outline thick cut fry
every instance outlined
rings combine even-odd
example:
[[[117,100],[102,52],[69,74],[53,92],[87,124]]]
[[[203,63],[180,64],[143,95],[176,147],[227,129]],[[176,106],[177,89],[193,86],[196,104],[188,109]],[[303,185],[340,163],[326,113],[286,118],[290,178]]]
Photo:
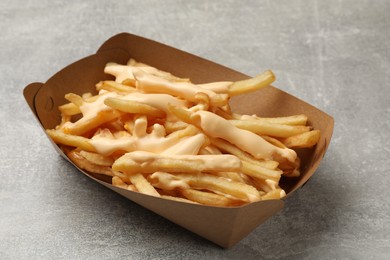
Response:
[[[150,105],[135,101],[131,100],[126,100],[119,98],[106,98],[104,102],[106,105],[112,108],[119,110],[123,112],[134,114],[143,114],[157,117],[161,117],[165,116],[165,112],[162,111]]]
[[[247,130],[260,135],[266,135],[276,137],[286,138],[295,135],[310,131],[312,129],[307,126],[293,126],[276,124],[265,122],[258,120],[229,120],[230,123],[241,129]]]
[[[77,152],[73,150],[67,153],[68,158],[79,167],[84,170],[88,171],[92,173],[96,173],[105,175],[110,176],[114,176],[114,174],[111,168],[110,167],[97,165],[90,162],[83,157]]]
[[[268,117],[270,118],[264,117],[259,117],[255,115],[242,115],[234,113],[232,115],[233,119],[240,120],[257,120],[270,123],[276,124],[287,125],[292,125],[290,126],[297,125],[306,125],[308,119],[307,116],[302,114],[283,117]]]
[[[115,161],[112,167],[114,171],[120,171],[129,175],[136,173],[151,173],[159,171],[172,172],[206,172],[229,171],[239,171],[241,168],[241,161],[236,157],[232,155],[174,155],[156,154],[148,152],[137,151],[135,152],[131,152],[124,155]]]
[[[175,175],[187,182],[189,185],[195,189],[206,189],[219,192],[233,197],[243,201],[252,202],[260,200],[260,196],[258,191],[252,186],[243,183],[231,181],[224,178],[202,173],[194,173],[192,174],[180,173]]]
[[[197,202],[204,205],[215,206],[223,207],[234,206],[238,206],[244,204],[244,202],[239,200],[235,200],[222,195],[212,193],[203,191],[200,191],[192,189],[184,189],[180,191],[183,196],[192,201]]]
[[[92,152],[96,152],[95,147],[90,144],[89,139],[81,136],[66,134],[59,130],[51,130],[47,129],[46,132],[51,138],[55,143],[79,148],[86,151]]]
[[[283,140],[282,139],[283,144],[290,148],[308,148],[312,147],[317,144],[319,140],[321,135],[319,130],[312,130],[312,131],[289,137]]]
[[[229,87],[228,92],[229,96],[233,96],[240,95],[245,93],[252,92],[264,87],[268,86],[273,82],[275,81],[275,76],[272,71],[269,70],[265,72],[253,78],[252,78],[245,80],[235,82],[231,85]]]

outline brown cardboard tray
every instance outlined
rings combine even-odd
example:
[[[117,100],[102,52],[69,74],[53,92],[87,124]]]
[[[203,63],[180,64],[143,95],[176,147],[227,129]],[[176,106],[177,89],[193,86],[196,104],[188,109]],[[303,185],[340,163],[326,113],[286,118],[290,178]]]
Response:
[[[25,87],[24,96],[32,111],[44,129],[53,128],[60,122],[60,114],[57,107],[66,102],[64,95],[70,92],[81,94],[87,92],[95,92],[95,83],[105,79],[113,79],[108,75],[104,74],[103,70],[106,62],[115,62],[124,64],[131,58],[169,72],[180,77],[189,78],[195,83],[203,83],[217,81],[234,81],[247,78],[249,76],[204,59],[157,42],[127,33],[121,33],[107,40],[99,49],[96,54],[89,56],[77,61],[61,70],[44,83],[32,83]],[[277,200],[261,201],[234,208],[215,207],[189,204],[154,197],[115,187],[110,184],[110,179],[103,176],[89,173],[79,169],[83,173],[92,179],[146,208],[199,235],[225,248],[229,248],[238,242],[258,226],[283,208],[284,200]],[[334,122],[332,117],[312,106],[276,88],[271,86],[251,94],[244,95],[232,99],[231,104],[233,111],[249,114],[256,114],[260,116],[284,116],[303,113],[309,117],[309,124],[315,128],[321,130],[322,135],[320,141],[313,149],[297,151],[302,161],[301,176],[295,179],[282,180],[281,185],[287,193],[287,198],[309,180],[319,165],[324,156],[332,136]],[[54,147],[61,156],[70,161],[56,144],[52,142]]]

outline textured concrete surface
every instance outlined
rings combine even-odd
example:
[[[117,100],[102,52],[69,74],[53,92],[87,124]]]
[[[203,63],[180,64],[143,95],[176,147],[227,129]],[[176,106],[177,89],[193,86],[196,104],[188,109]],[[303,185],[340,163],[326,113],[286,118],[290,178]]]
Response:
[[[390,259],[389,139],[390,119],[390,1],[378,1],[288,1],[25,1],[1,0],[0,5],[0,80],[0,120],[0,259],[111,259],[116,258],[141,259]],[[232,249],[224,250],[144,209],[82,176],[55,153],[22,98],[22,88],[30,82],[44,81],[57,71],[73,61],[93,53],[104,40],[119,32],[128,32],[151,38],[204,57],[251,75],[268,68],[273,69],[278,77],[276,86],[316,106],[335,117],[336,127],[330,148],[323,162],[311,181],[288,200],[283,211],[253,232]]]

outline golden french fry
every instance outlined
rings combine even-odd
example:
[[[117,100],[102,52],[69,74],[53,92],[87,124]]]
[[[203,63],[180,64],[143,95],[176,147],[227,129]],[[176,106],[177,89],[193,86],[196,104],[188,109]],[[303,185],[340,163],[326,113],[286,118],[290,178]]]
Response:
[[[137,115],[135,118],[134,123],[134,127],[133,132],[134,136],[140,137],[140,138],[145,136],[147,134],[146,130],[147,130],[148,121],[146,116],[144,115]]]
[[[275,138],[268,136],[261,136],[263,139],[276,146],[277,147],[282,148],[286,148],[286,147],[282,142]]]
[[[140,193],[142,193],[153,196],[158,197],[160,197],[160,195],[155,189],[146,179],[142,174],[138,173],[131,175],[128,176],[131,182],[136,188]]]
[[[222,195],[191,189],[182,189],[184,190],[180,190],[181,194],[185,197],[190,200],[204,205],[215,206],[223,207],[234,206],[238,206],[246,203],[244,202],[239,200],[235,200]]]
[[[109,176],[114,176],[114,174],[111,168],[111,167],[97,165],[92,163],[87,160],[77,152],[74,150],[67,153],[68,158],[75,164],[82,169],[90,172],[93,173],[101,174]]]
[[[97,84],[96,87],[98,91],[103,90],[105,90],[118,93],[124,93],[124,94],[128,93],[132,93],[136,91],[136,89],[135,88],[128,85],[129,84],[123,84],[113,81],[102,81]],[[129,81],[125,82],[127,83]]]
[[[161,189],[165,191],[170,191],[178,189],[185,189],[189,188],[189,185],[178,177],[169,173],[165,172],[154,172],[154,173],[148,176],[147,178],[150,183],[155,187]]]
[[[137,64],[141,64],[134,59],[135,58],[130,58],[127,63],[128,66],[137,66]]]
[[[106,98],[104,102],[106,105],[112,108],[119,110],[123,112],[134,114],[142,114],[154,116],[158,117],[162,117],[165,116],[165,112],[162,111],[150,105],[135,101],[131,100],[126,100],[119,98]]]
[[[131,182],[128,176],[120,172],[116,171],[112,170],[114,171],[112,171],[114,176],[119,177],[124,183],[125,181],[125,183],[130,185],[131,183]]]
[[[131,59],[127,62],[127,65],[131,67],[135,67],[155,76],[157,76],[166,79],[170,81],[185,82],[189,82],[191,81],[187,78],[180,78],[171,74],[171,73],[160,70],[156,68],[140,62],[135,61],[137,60]]]
[[[84,101],[86,101],[94,97],[92,94],[93,93],[88,92],[87,93],[83,93],[82,96],[81,96]]]
[[[230,120],[234,119],[233,115],[227,111],[223,109],[220,107],[215,107],[217,108],[213,108],[212,112],[216,114],[225,119]]]
[[[82,106],[82,105],[84,101],[82,97],[76,94],[72,93],[69,93],[65,95],[65,99],[66,99],[72,103],[76,106],[78,107]]]
[[[202,173],[180,173],[178,174],[174,174],[188,183],[192,187],[196,189],[205,189],[219,192],[226,195],[232,196],[235,198],[248,202],[252,202],[260,200],[260,196],[258,191],[255,187],[240,182],[236,182],[229,180],[220,177]]]
[[[170,104],[168,104],[168,108],[170,112],[176,116],[177,118],[184,122],[188,124],[192,124],[194,123],[192,119],[193,112],[183,108]]]
[[[283,174],[284,177],[292,178],[294,177],[298,177],[300,176],[300,172],[299,169],[294,169],[290,171],[284,171]]]
[[[270,160],[264,161],[266,160],[258,160],[253,157],[249,154],[245,152],[228,142],[222,139],[216,138],[212,138],[214,139],[210,139],[212,144],[214,145],[223,151],[227,152],[236,156],[242,160],[253,164],[256,165],[270,169],[275,169],[278,167],[279,163],[275,161]]]
[[[192,125],[188,125],[187,123],[187,125],[184,129],[178,130],[169,134],[167,137],[170,138],[181,138],[191,136],[193,136],[202,132],[199,129]]]
[[[209,108],[210,103],[210,99],[208,95],[204,93],[200,92],[198,93],[196,93],[195,96],[196,103],[199,103],[198,108],[204,110],[208,110]],[[197,107],[195,106],[191,108],[194,109],[192,108]]]
[[[229,96],[233,96],[240,95],[245,93],[252,92],[264,87],[268,86],[273,82],[275,81],[275,76],[272,71],[269,70],[255,77],[248,79],[240,81],[235,82],[229,86],[228,91]]]
[[[235,156],[226,154],[222,155],[176,155],[156,154],[148,152],[138,151],[127,153],[115,161],[112,167],[114,171],[120,171],[129,175],[136,173],[151,173],[159,171],[172,172],[206,172],[229,171],[239,171],[241,168],[241,161]]]
[[[168,94],[174,96],[179,97],[192,102],[196,102],[198,100],[194,97],[199,93],[203,93],[209,96],[210,103],[213,106],[225,106],[228,102],[228,94],[217,94],[211,90],[205,89],[194,84],[187,82],[173,82],[166,79],[155,76],[156,75],[148,74],[141,70],[137,70],[133,72],[133,73],[137,81],[137,89],[143,92],[148,93],[161,93]]]
[[[115,110],[103,110],[98,113],[95,117],[89,118],[86,120],[79,120],[69,127],[64,127],[64,132],[74,135],[82,135],[100,126],[105,123],[115,119],[119,117],[121,114],[119,111]]]
[[[127,131],[131,134],[134,134],[134,120],[132,119],[127,119],[129,120],[124,120],[124,125],[123,125],[126,131]]]
[[[136,86],[136,82],[135,79],[131,79],[129,78],[127,79],[126,79],[122,81],[122,85],[131,86],[129,87],[134,87]]]
[[[199,151],[199,154],[207,155],[218,154],[222,154],[222,152],[218,149],[219,148],[211,144],[203,148]],[[239,158],[238,155],[237,157]]]
[[[131,184],[129,185],[128,185],[127,189],[135,192],[139,192],[135,185]]]
[[[254,178],[263,179],[271,179],[277,181],[279,181],[282,174],[282,171],[278,170],[274,170],[270,169],[257,165],[251,163],[246,161],[242,161],[242,167],[241,171],[245,174]]]
[[[308,148],[312,147],[317,144],[320,138],[321,134],[319,130],[314,130],[307,132],[293,136],[287,138],[283,140],[282,141],[284,145],[290,148]]]
[[[252,181],[252,185],[258,189],[259,190],[266,192],[266,193],[274,190],[280,188],[277,181],[269,179],[265,179],[253,178],[250,180]]]
[[[182,121],[165,121],[164,124],[165,129],[167,134],[169,134],[176,131],[181,130],[187,127],[189,124],[186,123]]]
[[[232,180],[233,181],[244,183],[247,183],[240,173],[234,172],[217,172],[213,173],[210,173],[216,176],[221,177]]]
[[[307,116],[302,114],[282,117],[268,117],[270,118],[264,117],[259,117],[255,115],[242,115],[234,113],[232,115],[233,119],[240,120],[256,120],[275,124],[288,125],[294,126],[295,125],[306,125],[308,119]]]
[[[78,106],[73,103],[68,103],[63,105],[62,105],[58,107],[59,109],[63,115],[71,116],[76,115],[81,113],[79,106]]]
[[[82,150],[78,153],[81,153],[79,154],[85,158],[85,159],[94,164],[102,166],[107,166],[111,167],[114,162],[113,158],[101,155],[97,153],[90,152]]]
[[[112,131],[113,132],[118,132],[125,131],[124,125],[122,121],[118,118],[119,119],[115,120],[109,122],[104,125],[104,127]]]
[[[47,129],[46,132],[51,138],[55,143],[79,148],[86,151],[92,152],[96,152],[96,149],[90,144],[89,139],[86,138],[81,136],[66,134],[59,130],[51,130]]]
[[[286,195],[285,191],[279,188],[277,189],[276,189],[266,193],[266,194],[261,197],[262,200],[269,200],[276,199],[280,199],[286,196]]]
[[[241,129],[247,130],[257,134],[262,135],[277,137],[286,138],[295,135],[310,131],[312,127],[306,126],[295,126],[275,124],[262,121],[258,120],[229,120],[230,123]]]
[[[116,176],[115,175],[112,179],[112,185],[116,186],[117,187],[123,188],[124,189],[128,189],[128,187],[129,185],[124,182],[123,181],[122,179]]]

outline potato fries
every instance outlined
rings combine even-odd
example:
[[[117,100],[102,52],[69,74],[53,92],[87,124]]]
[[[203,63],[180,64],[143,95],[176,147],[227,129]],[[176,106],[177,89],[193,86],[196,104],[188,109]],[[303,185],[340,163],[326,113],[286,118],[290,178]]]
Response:
[[[317,144],[321,133],[307,125],[308,118],[304,115],[289,115],[282,117],[266,118],[253,115],[242,115],[231,112],[229,102],[230,97],[256,91],[269,85],[276,79],[271,70],[252,78],[235,82],[214,82],[203,84],[194,84],[188,79],[183,79],[132,59],[125,65],[108,63],[104,71],[116,77],[114,81],[102,81],[96,84],[97,94],[85,93],[69,93],[64,96],[70,102],[59,106],[62,122],[54,129],[47,129],[46,133],[63,149],[71,161],[80,168],[88,172],[112,176],[112,185],[119,188],[180,202],[222,207],[235,207],[262,200],[283,198],[286,194],[279,184],[281,178],[299,176],[299,159],[293,148],[310,148]]]

